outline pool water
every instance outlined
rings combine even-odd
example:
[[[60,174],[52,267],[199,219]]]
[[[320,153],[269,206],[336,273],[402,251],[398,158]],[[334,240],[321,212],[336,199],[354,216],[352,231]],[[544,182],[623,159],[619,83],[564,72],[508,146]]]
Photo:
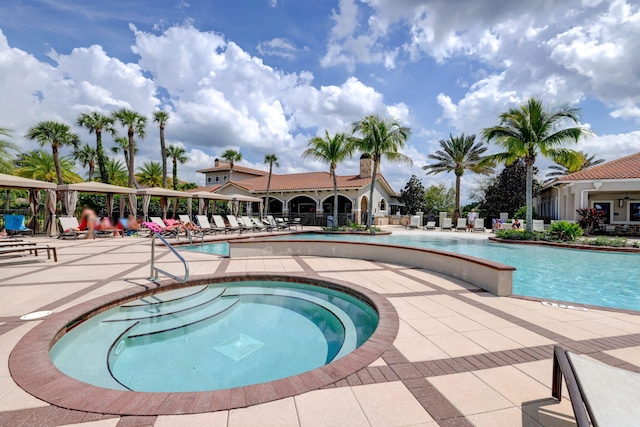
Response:
[[[274,236],[273,239],[294,239],[337,241],[350,241],[391,244],[422,248],[427,248],[464,254],[499,262],[516,268],[513,277],[513,294],[599,306],[636,310],[640,310],[640,254],[567,249],[533,245],[502,244],[486,240],[468,239],[457,237],[448,237],[423,233],[383,236],[302,234],[294,236]],[[228,254],[228,244],[206,244],[198,250],[203,252]]]
[[[240,282],[195,286],[151,295],[101,313],[80,324],[62,337],[50,351],[51,360],[65,374],[87,383],[106,388],[154,392],[179,392],[217,390],[271,381],[312,370],[345,356],[365,342],[377,328],[378,316],[373,308],[353,296],[330,289],[306,284],[269,281],[244,281]]]

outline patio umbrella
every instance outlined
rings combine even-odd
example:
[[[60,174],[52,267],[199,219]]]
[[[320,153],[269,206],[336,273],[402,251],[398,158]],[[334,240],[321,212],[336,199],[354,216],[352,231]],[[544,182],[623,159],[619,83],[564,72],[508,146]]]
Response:
[[[44,229],[50,237],[51,236],[57,235],[56,217],[55,216],[57,200],[56,194],[56,190],[48,189],[45,203],[45,207],[47,216]]]
[[[33,229],[36,234],[39,230],[39,225],[38,221],[37,216],[39,212],[39,207],[41,199],[40,194],[40,190],[36,189],[29,189],[29,200],[30,208],[32,216],[29,224],[29,228]]]
[[[137,198],[136,194],[132,193],[129,193],[128,196],[129,208],[130,214],[135,215],[133,216],[137,217]],[[148,208],[149,202],[147,202],[147,210],[148,212]]]

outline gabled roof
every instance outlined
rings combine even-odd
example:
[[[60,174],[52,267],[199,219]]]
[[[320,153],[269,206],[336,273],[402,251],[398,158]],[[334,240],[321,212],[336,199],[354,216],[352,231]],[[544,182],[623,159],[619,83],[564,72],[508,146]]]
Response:
[[[48,182],[24,178],[12,175],[4,174],[0,174],[0,188],[6,188],[47,189],[56,189],[56,184]]]
[[[234,172],[240,172],[251,175],[261,176],[268,175],[268,172],[256,169],[245,167],[238,165],[234,164],[234,169],[233,167]],[[228,171],[230,168],[230,163],[218,161],[218,166],[197,170],[196,172],[202,173],[222,171]]]
[[[573,181],[607,180],[614,179],[640,179],[640,152],[634,154],[594,166],[588,168],[559,178],[556,182]]]

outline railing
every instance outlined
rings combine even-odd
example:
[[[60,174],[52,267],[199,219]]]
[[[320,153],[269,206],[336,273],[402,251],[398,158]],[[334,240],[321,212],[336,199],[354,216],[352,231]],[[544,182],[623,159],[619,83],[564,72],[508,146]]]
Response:
[[[183,283],[187,281],[189,277],[189,267],[187,261],[173,248],[171,244],[158,233],[152,233],[151,250],[151,271],[150,275],[149,280],[154,281],[158,280],[158,273],[161,273],[173,279]],[[181,278],[173,275],[155,266],[155,240],[157,236],[175,256],[183,263],[185,270],[185,275]]]

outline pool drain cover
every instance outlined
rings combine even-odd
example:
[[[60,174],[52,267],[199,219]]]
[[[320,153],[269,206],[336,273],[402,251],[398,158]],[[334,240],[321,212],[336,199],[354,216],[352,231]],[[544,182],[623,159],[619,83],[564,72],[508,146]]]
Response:
[[[24,315],[19,318],[22,320],[34,320],[49,316],[53,312],[51,311],[40,311],[38,312],[34,312]]]
[[[236,361],[239,361],[258,349],[263,346],[263,343],[243,334],[239,334],[215,346],[214,348],[221,353]]]

